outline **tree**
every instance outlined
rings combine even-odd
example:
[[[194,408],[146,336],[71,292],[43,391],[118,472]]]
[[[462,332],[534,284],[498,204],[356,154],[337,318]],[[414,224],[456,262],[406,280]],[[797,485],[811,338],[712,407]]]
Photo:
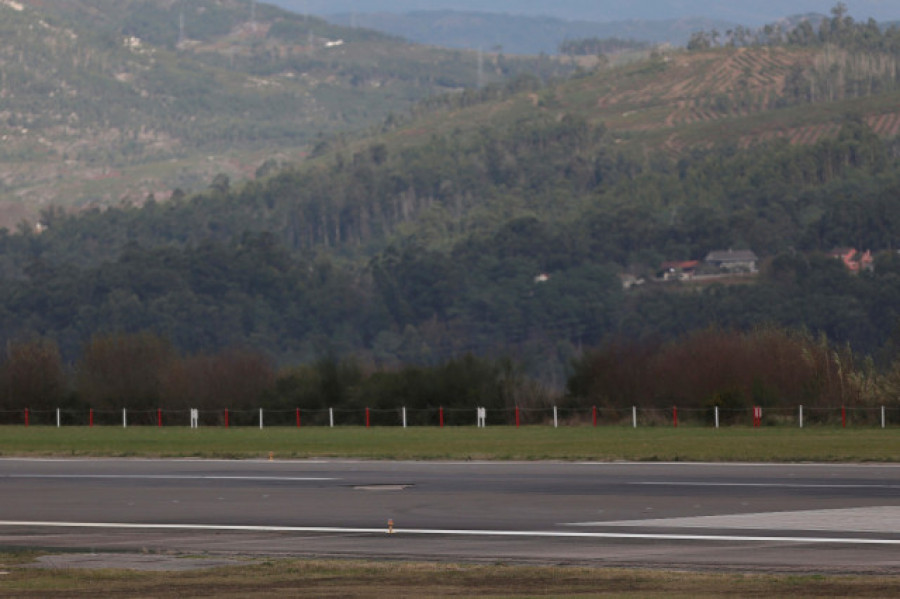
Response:
[[[223,173],[218,173],[213,179],[210,188],[215,191],[223,194],[227,193],[230,189],[230,179],[227,174]]]
[[[81,398],[93,407],[111,409],[125,408],[140,409],[151,409],[160,407],[162,377],[175,358],[174,350],[167,341],[150,332],[129,335],[95,335],[84,349],[77,373],[77,390]]]
[[[847,5],[843,2],[837,2],[830,11],[833,17],[835,23],[843,23],[847,15],[849,10]]]
[[[161,403],[169,407],[184,409],[193,408],[210,410],[229,409],[252,409],[260,407],[264,395],[272,389],[275,379],[275,373],[268,359],[258,351],[231,349],[214,355],[199,354],[172,361],[161,375]]]
[[[6,361],[3,368],[4,392],[0,404],[11,410],[26,408],[35,409],[51,409],[59,406],[66,389],[66,381],[58,346],[54,341],[47,339],[36,339],[28,341],[8,342]]]
[[[704,31],[698,31],[691,35],[686,48],[691,51],[705,50],[711,48],[712,42],[709,35]]]

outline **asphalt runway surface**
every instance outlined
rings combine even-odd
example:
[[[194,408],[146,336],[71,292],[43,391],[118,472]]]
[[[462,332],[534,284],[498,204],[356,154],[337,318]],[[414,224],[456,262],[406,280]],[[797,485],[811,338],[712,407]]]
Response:
[[[345,557],[562,564],[756,571],[899,573],[900,569],[900,465],[617,463],[400,462],[346,461],[231,461],[106,459],[88,460],[0,459],[0,546],[46,548],[100,552],[164,552],[217,555]]]

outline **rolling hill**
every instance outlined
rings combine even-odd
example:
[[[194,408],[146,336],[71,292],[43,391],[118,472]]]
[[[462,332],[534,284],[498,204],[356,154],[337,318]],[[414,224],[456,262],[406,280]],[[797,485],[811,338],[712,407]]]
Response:
[[[261,4],[252,22],[247,2],[200,0],[183,11],[180,4],[158,0],[80,0],[56,3],[0,1],[0,99],[0,138],[0,225],[11,227],[50,204],[71,207],[141,202],[150,194],[165,200],[176,187],[187,191],[203,189],[220,172],[237,181],[251,177],[263,162],[279,164],[300,161],[320,136],[361,130],[380,123],[391,113],[402,113],[425,97],[475,86],[479,80],[476,54],[428,48],[366,30],[344,28]],[[552,77],[572,68],[548,61],[507,58],[482,73],[483,81],[503,80],[525,70]]]
[[[238,182],[282,166],[301,163],[313,150],[334,144],[333,135],[356,137],[386,122],[407,122],[411,111],[425,119],[402,137],[407,144],[421,131],[481,123],[540,114],[579,114],[649,148],[666,147],[674,151],[698,144],[732,140],[742,146],[775,136],[810,141],[836,131],[833,111],[845,110],[838,103],[814,112],[783,106],[787,77],[796,70],[813,68],[819,58],[814,50],[771,48],[724,49],[703,55],[668,52],[654,56],[633,52],[596,71],[596,56],[578,59],[585,70],[577,81],[544,89],[543,82],[569,75],[577,63],[544,57],[526,58],[487,52],[479,62],[478,53],[425,47],[369,30],[339,26],[260,3],[253,22],[247,2],[202,0],[183,10],[180,4],[159,0],[75,0],[61,3],[0,1],[0,32],[5,40],[0,49],[0,109],[0,226],[11,228],[50,206],[73,208],[141,203],[151,196],[159,200],[205,189],[218,174]],[[531,74],[540,83],[529,93],[507,98],[512,110],[487,102],[463,112],[427,108],[471,97],[477,84],[504,83]],[[889,134],[895,128],[892,100],[869,99],[860,103],[876,130]]]
[[[619,67],[603,68],[560,84],[519,94],[499,102],[478,104],[461,110],[435,113],[409,127],[387,134],[387,140],[405,147],[414,144],[416,139],[426,139],[434,132],[474,130],[488,126],[506,126],[538,117],[562,118],[569,115],[606,128],[621,149],[634,149],[641,152],[663,150],[674,154],[718,145],[751,146],[764,141],[782,138],[798,144],[811,144],[837,133],[842,119],[848,112],[860,115],[876,134],[889,138],[900,134],[900,93],[894,89],[861,97],[841,97],[829,102],[800,102],[787,91],[788,78],[812,70],[823,60],[823,49],[773,47],[719,48],[703,52],[661,51],[643,60]]]

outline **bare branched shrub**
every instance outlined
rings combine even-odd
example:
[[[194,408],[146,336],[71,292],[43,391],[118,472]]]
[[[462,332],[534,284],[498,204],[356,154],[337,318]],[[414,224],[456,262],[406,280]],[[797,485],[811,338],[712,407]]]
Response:
[[[633,405],[661,409],[676,405],[699,410],[719,407],[725,410],[742,411],[754,406],[785,407],[800,404],[830,406],[853,405],[864,402],[866,381],[857,371],[852,352],[847,348],[834,348],[823,338],[816,339],[804,333],[769,327],[747,332],[712,329],[696,332],[666,344],[614,342],[585,354],[576,365],[569,383],[569,396],[576,404],[618,407]]]

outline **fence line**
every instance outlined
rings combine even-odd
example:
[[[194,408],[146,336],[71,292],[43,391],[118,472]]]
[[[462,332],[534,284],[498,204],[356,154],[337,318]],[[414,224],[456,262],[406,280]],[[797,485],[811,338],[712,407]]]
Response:
[[[675,406],[669,408],[629,406],[620,408],[607,406],[563,407],[554,405],[546,407],[464,408],[431,407],[421,408],[396,407],[358,408],[227,409],[96,409],[92,408],[43,410],[0,410],[0,424],[15,425],[96,426],[139,426],[242,427],[257,426],[261,429],[266,427],[343,426],[385,427],[432,426],[542,425],[555,427],[629,425],[634,428],[653,426],[703,425],[719,429],[722,425],[793,426],[801,428],[811,424],[839,424],[844,428],[852,426],[900,426],[900,406],[838,407],[813,407],[800,405],[795,408],[781,407],[726,408],[719,406],[707,408],[686,408]]]

